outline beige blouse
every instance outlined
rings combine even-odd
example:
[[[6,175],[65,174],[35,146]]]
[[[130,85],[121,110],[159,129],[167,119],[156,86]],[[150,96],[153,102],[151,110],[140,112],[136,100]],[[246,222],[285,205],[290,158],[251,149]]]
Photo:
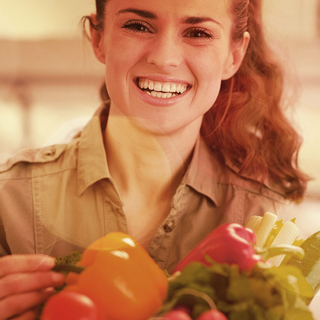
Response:
[[[121,231],[127,233],[126,217],[123,211],[123,203],[110,174],[102,137],[102,130],[107,118],[107,108],[102,108],[90,121],[80,134],[69,143],[34,150],[23,150],[0,167],[0,255],[19,253],[42,253],[54,256],[61,256],[76,250],[81,252],[93,241],[113,231]],[[200,136],[195,147],[192,160],[172,200],[170,213],[156,232],[148,250],[150,255],[162,269],[167,269],[169,274],[181,259],[218,225],[229,222],[245,223],[251,215],[261,215],[268,211],[277,213],[286,200],[277,187],[266,184],[262,186],[248,177],[240,176],[234,169],[219,161],[214,152],[206,146]]]

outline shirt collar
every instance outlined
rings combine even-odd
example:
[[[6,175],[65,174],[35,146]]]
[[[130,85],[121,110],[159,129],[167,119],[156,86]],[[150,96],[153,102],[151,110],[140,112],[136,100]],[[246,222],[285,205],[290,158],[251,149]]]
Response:
[[[108,113],[108,107],[104,105],[98,109],[98,110],[84,128],[81,134],[79,144],[78,167],[78,195],[82,194],[86,188],[98,181],[105,178],[111,178],[108,166],[103,137],[103,132],[106,124]]]
[[[103,132],[106,125],[108,114],[108,105],[104,105],[96,111],[94,115],[85,127],[81,133],[79,144],[78,169],[78,195],[82,194],[87,187],[104,178],[111,179],[107,161],[103,138]],[[219,194],[215,183],[219,180],[219,176],[224,172],[221,162],[217,160],[217,158],[213,151],[208,147],[200,135],[198,136],[191,161],[182,183],[188,185],[200,193],[208,197],[217,205],[219,205]]]

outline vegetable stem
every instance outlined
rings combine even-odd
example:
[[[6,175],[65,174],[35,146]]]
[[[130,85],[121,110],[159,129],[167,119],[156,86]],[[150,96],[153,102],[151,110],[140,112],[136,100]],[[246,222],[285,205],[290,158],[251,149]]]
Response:
[[[266,261],[273,257],[283,254],[289,254],[301,260],[304,256],[305,254],[304,250],[300,247],[295,246],[291,245],[279,245],[275,246],[271,246],[263,249],[256,247],[256,249],[257,253],[263,257],[264,261]]]
[[[64,271],[67,272],[74,272],[79,274],[80,273],[85,270],[85,267],[83,267],[76,265],[60,264],[56,264],[52,269],[53,271],[60,272]]]
[[[216,305],[209,295],[201,291],[196,290],[191,288],[182,288],[176,295],[176,297],[178,297],[182,295],[192,295],[202,299],[206,301],[210,308],[211,309],[215,310],[217,309]]]

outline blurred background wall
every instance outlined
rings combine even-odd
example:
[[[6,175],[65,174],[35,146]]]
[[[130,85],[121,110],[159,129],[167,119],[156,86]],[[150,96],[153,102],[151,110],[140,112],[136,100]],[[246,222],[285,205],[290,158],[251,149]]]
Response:
[[[40,147],[60,139],[70,124],[76,129],[84,124],[99,106],[99,88],[103,78],[103,65],[97,62],[87,40],[83,37],[79,23],[82,16],[94,12],[94,0],[0,0],[0,162],[25,147]],[[263,0],[263,11],[268,37],[272,41],[288,72],[287,79],[288,84],[295,84],[294,91],[297,98],[297,106],[294,112],[290,112],[289,116],[304,139],[300,155],[300,164],[314,179],[309,185],[306,199],[301,205],[293,205],[288,208],[288,217],[297,217],[297,223],[302,231],[302,236],[306,236],[320,229],[320,71],[320,0]]]
[[[97,62],[93,55],[88,42],[82,35],[80,20],[82,16],[94,12],[94,0],[49,0],[45,1],[37,0],[0,0],[0,7],[0,161],[21,148],[42,146],[56,131],[66,121],[89,117],[99,105],[98,89],[103,76],[103,65]]]

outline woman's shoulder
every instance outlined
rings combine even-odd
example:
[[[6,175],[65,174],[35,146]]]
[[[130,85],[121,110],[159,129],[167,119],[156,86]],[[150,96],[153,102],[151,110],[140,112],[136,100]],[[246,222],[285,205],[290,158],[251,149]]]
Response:
[[[210,183],[214,183],[225,188],[240,189],[247,193],[248,193],[282,202],[286,200],[285,191],[281,183],[279,183],[268,176],[264,178],[257,176],[244,173],[240,171],[238,167],[234,165],[231,161],[220,156],[218,152],[216,152],[206,145],[204,141],[202,141],[199,146],[199,168],[202,172],[202,177]]]
[[[285,193],[282,183],[276,181],[271,178],[268,174],[264,177],[255,175],[248,173],[242,172],[235,166],[228,162],[225,163],[226,171],[228,172],[226,181],[235,187],[244,189],[243,190],[247,193],[268,198],[277,201],[283,202],[286,200]]]
[[[278,182],[271,178],[271,176],[267,174],[265,177],[253,175],[253,174],[242,172],[236,167],[228,163],[227,162],[226,166],[229,172],[229,181],[234,185],[241,188],[245,189],[247,192],[257,194],[277,200],[285,200],[285,190],[282,183]]]
[[[9,158],[0,165],[0,181],[19,179],[26,179],[30,178],[36,174],[44,174],[56,171],[59,167],[62,171],[67,164],[67,159],[66,154],[71,153],[75,143],[70,143],[68,144],[60,144],[48,146],[41,148],[34,148],[24,149]],[[68,162],[70,163],[70,158]]]
[[[86,129],[87,140],[93,140],[100,129],[100,124],[94,119],[99,117],[84,117],[72,120],[65,123],[48,139],[43,147],[39,148],[32,148],[24,149],[11,156],[7,156],[5,160],[0,158],[0,181],[10,179],[27,178],[37,174],[41,174],[54,172],[58,170],[64,170],[75,165],[78,154],[78,148],[83,135],[83,131]],[[99,111],[103,108],[100,107],[95,115],[99,115]]]

